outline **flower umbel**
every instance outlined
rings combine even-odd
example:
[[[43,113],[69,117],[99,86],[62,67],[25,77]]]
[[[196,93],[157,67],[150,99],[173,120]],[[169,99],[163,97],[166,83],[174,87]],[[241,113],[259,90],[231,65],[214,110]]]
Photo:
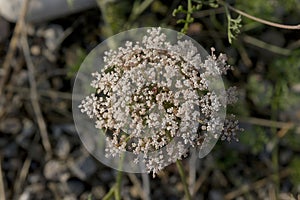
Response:
[[[81,112],[86,114],[95,121],[96,128],[104,131],[106,135],[106,147],[105,151],[107,157],[115,157],[129,151],[136,155],[135,163],[141,162],[145,163],[146,171],[155,174],[169,164],[187,155],[190,147],[204,148],[212,138],[220,138],[230,140],[235,137],[235,131],[240,129],[236,121],[223,123],[222,117],[217,114],[226,109],[226,105],[235,101],[234,88],[230,88],[228,92],[219,90],[221,84],[214,80],[232,68],[226,64],[226,56],[222,54],[216,58],[213,51],[203,62],[203,55],[198,54],[198,50],[190,40],[178,41],[172,45],[167,39],[166,34],[162,33],[161,28],[153,28],[148,30],[142,41],[133,43],[129,41],[123,46],[115,50],[106,51],[103,59],[105,64],[104,68],[92,74],[94,78],[90,85],[96,90],[83,100],[79,106]]]

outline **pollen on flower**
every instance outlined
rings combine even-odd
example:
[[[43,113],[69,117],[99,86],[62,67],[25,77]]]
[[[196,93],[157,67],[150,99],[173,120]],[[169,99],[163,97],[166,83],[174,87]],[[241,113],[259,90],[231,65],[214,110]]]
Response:
[[[146,171],[154,175],[165,167],[167,163],[172,163],[186,156],[190,147],[202,146],[207,141],[205,137],[212,131],[215,137],[222,135],[222,139],[230,140],[236,136],[234,132],[240,130],[236,121],[227,121],[223,127],[221,119],[213,115],[230,103],[236,102],[234,88],[229,89],[227,94],[222,96],[226,96],[225,100],[209,88],[212,78],[226,73],[231,67],[226,64],[226,56],[222,54],[217,58],[214,53],[215,49],[211,49],[212,54],[203,61],[194,44],[190,40],[179,41],[173,45],[167,41],[167,36],[161,32],[161,28],[153,28],[148,30],[142,41],[133,43],[128,41],[122,46],[115,50],[109,50],[104,53],[104,67],[101,71],[92,73],[91,87],[96,91],[82,100],[79,107],[81,111],[94,120],[96,129],[106,130],[105,152],[107,157],[113,157],[120,156],[123,152],[130,151],[135,155],[134,164],[142,159],[146,167]],[[214,133],[222,129],[222,133]]]

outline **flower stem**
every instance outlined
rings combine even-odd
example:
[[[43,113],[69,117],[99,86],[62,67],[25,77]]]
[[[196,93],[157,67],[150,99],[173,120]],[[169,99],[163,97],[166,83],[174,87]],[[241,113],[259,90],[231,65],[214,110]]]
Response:
[[[181,179],[182,182],[184,187],[184,191],[187,199],[190,200],[192,199],[189,190],[186,178],[183,167],[182,162],[179,160],[176,161],[177,168],[179,172]]]
[[[122,173],[124,158],[125,157],[124,153],[123,153],[119,162],[119,166],[117,174],[116,182],[111,188],[107,194],[103,197],[103,200],[110,200],[114,194],[114,196],[115,200],[121,200],[121,186],[123,171]]]
[[[117,174],[115,189],[115,199],[117,200],[121,200],[121,185],[123,172],[122,174],[123,165],[125,156],[124,152],[121,156],[119,164],[119,166]]]
[[[115,196],[115,199],[117,200],[121,200],[121,187],[122,175],[122,171],[118,171],[117,175],[117,179],[115,187],[115,194],[114,192]]]
[[[183,30],[186,32],[188,29],[189,24],[192,22],[192,15],[191,17],[192,9],[192,4],[191,0],[188,0],[188,11],[186,17],[186,23],[184,25]]]
[[[107,194],[101,199],[105,200],[110,200],[112,196],[115,192],[116,185],[115,185],[112,187],[111,188]]]

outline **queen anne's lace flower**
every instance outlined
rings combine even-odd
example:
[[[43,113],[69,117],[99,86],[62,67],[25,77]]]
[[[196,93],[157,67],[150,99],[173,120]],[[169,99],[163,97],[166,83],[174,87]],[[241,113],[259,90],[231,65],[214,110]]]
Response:
[[[141,43],[126,42],[125,47],[120,47],[116,50],[106,51],[104,58],[105,66],[101,71],[91,74],[95,78],[90,85],[97,90],[82,101],[79,108],[91,118],[95,120],[95,127],[106,132],[106,157],[119,156],[122,152],[131,151],[138,156],[142,155],[147,171],[155,174],[164,167],[164,162],[174,162],[187,154],[189,145],[195,147],[200,146],[205,142],[204,138],[208,131],[217,130],[222,130],[222,139],[230,140],[235,138],[235,131],[239,130],[237,122],[227,120],[224,126],[218,117],[213,118],[213,113],[217,112],[226,104],[234,102],[236,98],[231,96],[233,89],[229,89],[230,94],[226,94],[226,99],[221,100],[213,91],[209,91],[209,77],[223,75],[231,67],[226,64],[226,56],[222,54],[217,58],[214,53],[201,63],[201,56],[197,53],[197,49],[190,40],[182,41],[172,45],[166,41],[166,35],[162,33],[160,28],[148,29],[148,35],[144,36]],[[219,125],[223,128],[218,129]]]

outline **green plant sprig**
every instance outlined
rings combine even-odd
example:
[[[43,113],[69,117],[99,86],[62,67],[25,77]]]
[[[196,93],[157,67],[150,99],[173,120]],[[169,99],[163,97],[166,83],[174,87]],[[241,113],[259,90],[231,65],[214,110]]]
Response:
[[[194,18],[192,16],[193,12],[194,12],[201,9],[203,5],[207,5],[213,8],[218,8],[216,7],[222,6],[225,8],[227,20],[227,26],[228,40],[230,44],[232,43],[233,39],[236,39],[236,36],[240,33],[241,23],[242,21],[241,16],[245,17],[258,22],[262,24],[264,24],[278,28],[284,29],[295,30],[300,30],[300,24],[296,25],[289,25],[281,24],[262,19],[251,15],[235,8],[230,5],[224,1],[222,0],[187,0],[188,5],[186,10],[182,5],[177,6],[179,7],[173,11],[173,16],[175,16],[180,13],[186,15],[185,19],[181,19],[177,20],[177,24],[184,24],[183,28],[181,30],[182,33],[186,33],[190,24],[194,22]],[[239,14],[237,18],[232,18],[230,14],[229,10],[238,14]],[[197,5],[192,5],[192,1],[193,2]]]
[[[187,31],[190,24],[194,22],[194,18],[192,17],[192,13],[196,11],[201,9],[202,8],[202,4],[201,1],[197,1],[198,4],[196,5],[192,5],[192,0],[188,0],[188,3],[187,10],[182,7],[184,6],[180,5],[179,4],[178,8],[173,11],[172,15],[175,16],[180,13],[184,14],[186,15],[185,19],[181,19],[177,20],[177,24],[184,24],[183,29],[182,27],[181,32],[185,34]]]
[[[227,19],[227,34],[229,43],[232,44],[232,40],[235,39],[240,32],[240,28],[243,26],[241,24],[242,20],[241,15],[238,15],[235,19],[231,17],[230,13],[227,7],[225,6],[226,15]]]

